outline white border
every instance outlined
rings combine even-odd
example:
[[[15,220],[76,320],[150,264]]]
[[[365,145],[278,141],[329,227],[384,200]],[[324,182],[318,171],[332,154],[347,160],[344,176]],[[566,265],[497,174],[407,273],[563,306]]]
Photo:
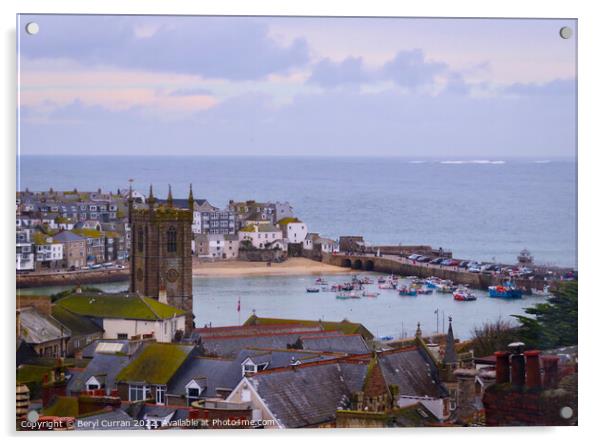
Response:
[[[594,437],[599,410],[597,396],[602,368],[600,364],[599,313],[602,290],[594,267],[599,266],[600,248],[600,177],[602,141],[600,137],[602,97],[600,91],[601,70],[598,44],[602,41],[601,16],[595,8],[597,2],[543,1],[506,0],[493,3],[473,0],[396,2],[381,0],[351,0],[337,1],[309,0],[289,2],[274,0],[224,0],[220,1],[180,0],[94,0],[80,1],[58,0],[1,0],[0,5],[3,43],[1,64],[3,99],[0,109],[3,141],[4,181],[0,233],[5,247],[2,262],[6,327],[5,343],[8,357],[3,368],[2,388],[6,390],[0,417],[3,428],[13,441],[17,436],[21,442],[52,440],[53,434],[12,434],[14,367],[14,316],[14,270],[13,265],[15,165],[15,114],[16,104],[15,29],[15,13],[37,13],[222,14],[279,15],[343,15],[501,17],[548,17],[579,18],[579,271],[581,280],[580,335],[581,356],[580,365],[581,407],[579,428],[470,430],[456,429],[385,431],[363,430],[329,432],[322,431],[248,432],[215,432],[149,433],[143,440],[164,441],[166,433],[181,440],[222,440],[227,437],[233,440],[300,443],[328,435],[334,440],[363,444],[374,436],[379,441],[461,442],[484,441],[494,444],[523,439],[551,443],[565,443],[574,435]],[[125,433],[102,432],[102,436],[88,433],[84,439],[81,433],[56,436],[55,440],[105,442]]]

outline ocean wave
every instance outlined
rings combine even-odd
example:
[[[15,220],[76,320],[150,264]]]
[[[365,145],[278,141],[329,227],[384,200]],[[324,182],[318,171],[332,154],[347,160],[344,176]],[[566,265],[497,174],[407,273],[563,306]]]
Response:
[[[422,164],[427,162],[428,161],[418,160],[412,160],[408,162],[411,164]]]
[[[507,162],[503,160],[447,160],[445,161],[440,161],[440,164],[450,164],[454,165],[461,164],[480,164],[497,165],[504,164]]]
[[[533,162],[533,163],[540,164],[546,164],[551,163],[551,160],[536,160],[534,161]]]

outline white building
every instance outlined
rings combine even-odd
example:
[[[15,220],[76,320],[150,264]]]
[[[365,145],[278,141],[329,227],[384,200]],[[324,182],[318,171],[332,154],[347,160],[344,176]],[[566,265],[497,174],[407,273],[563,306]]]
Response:
[[[35,249],[34,245],[31,241],[31,229],[17,229],[16,234],[16,271],[29,271],[35,269]]]
[[[37,267],[44,268],[49,268],[56,267],[63,259],[63,244],[59,242],[54,241],[53,238],[42,233],[34,233],[33,238],[35,245],[35,260]]]
[[[84,317],[88,317],[100,322],[104,331],[103,338],[108,339],[130,339],[135,336],[155,338],[158,342],[171,342],[178,331],[185,332],[185,312],[179,309],[162,303],[152,298],[144,297],[134,294],[112,294],[98,295],[74,294],[57,301],[58,305],[73,313]]]
[[[244,227],[240,229],[238,235],[241,242],[246,241],[250,241],[253,247],[260,249],[271,249],[277,246],[280,248],[285,244],[283,241],[283,235],[282,230],[271,224],[252,224]],[[281,243],[275,243],[279,241]]]
[[[220,260],[228,260],[237,258],[239,249],[240,241],[237,235],[209,234],[195,236],[195,246],[197,255],[201,258]]]
[[[304,243],[308,233],[307,225],[303,222],[295,218],[285,218],[280,220],[278,224],[281,229],[283,230],[284,236],[287,239],[288,243],[292,243],[296,244],[300,243]]]

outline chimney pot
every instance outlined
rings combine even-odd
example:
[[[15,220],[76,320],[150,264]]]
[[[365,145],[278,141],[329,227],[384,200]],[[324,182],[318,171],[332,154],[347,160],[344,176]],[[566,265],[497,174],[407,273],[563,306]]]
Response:
[[[544,370],[544,388],[549,389],[556,388],[558,384],[558,368],[559,356],[543,356],[541,357]]]
[[[539,357],[541,352],[537,350],[531,350],[524,353],[526,360],[526,386],[529,388],[536,388],[541,387],[541,378]]]
[[[496,383],[501,384],[510,382],[510,371],[509,356],[509,352],[505,351],[499,351],[495,352],[496,360]]]
[[[513,353],[511,356],[512,385],[518,387],[524,386],[525,382],[525,356],[521,352],[517,353]],[[516,348],[515,351],[519,351],[521,349]]]

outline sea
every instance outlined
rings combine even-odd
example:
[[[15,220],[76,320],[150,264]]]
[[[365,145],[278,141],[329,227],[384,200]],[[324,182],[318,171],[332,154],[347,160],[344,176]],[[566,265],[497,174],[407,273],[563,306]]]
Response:
[[[456,258],[513,263],[521,250],[527,248],[539,264],[577,268],[577,165],[574,159],[509,159],[325,157],[117,156],[19,156],[17,190],[97,190],[116,191],[127,187],[131,178],[135,189],[145,193],[152,183],[156,197],[166,196],[170,184],[175,197],[186,198],[192,182],[195,198],[208,199],[214,206],[225,207],[229,200],[288,201],[293,206],[295,214],[307,224],[310,231],[332,238],[344,235],[362,235],[367,243],[394,245],[429,245],[451,250]],[[422,322],[426,332],[439,330],[444,317],[454,316],[454,330],[467,337],[479,323],[498,319],[513,320],[511,316],[540,301],[542,297],[528,297],[514,301],[492,299],[480,293],[477,302],[454,302],[449,294],[403,298],[394,294],[358,300],[336,300],[332,293],[306,294],[304,289],[313,283],[314,276],[283,277],[194,278],[194,310],[198,326],[232,324],[243,321],[254,311],[260,316],[340,320],[344,318],[365,323],[367,327],[382,336],[412,333],[417,322]],[[104,285],[107,290],[120,290],[124,283]],[[235,310],[240,297],[241,313]],[[57,289],[39,289],[51,293]]]

